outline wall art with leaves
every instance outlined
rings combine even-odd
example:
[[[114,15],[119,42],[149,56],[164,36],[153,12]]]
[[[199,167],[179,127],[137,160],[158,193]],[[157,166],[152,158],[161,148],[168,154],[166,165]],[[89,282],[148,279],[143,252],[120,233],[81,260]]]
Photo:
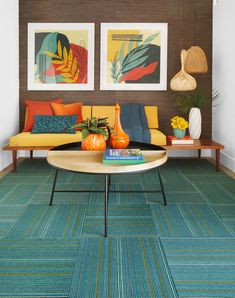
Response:
[[[94,24],[89,23],[28,23],[28,90],[94,90]]]
[[[100,79],[100,86],[102,90],[166,90],[167,82],[167,23],[101,23],[101,56]]]

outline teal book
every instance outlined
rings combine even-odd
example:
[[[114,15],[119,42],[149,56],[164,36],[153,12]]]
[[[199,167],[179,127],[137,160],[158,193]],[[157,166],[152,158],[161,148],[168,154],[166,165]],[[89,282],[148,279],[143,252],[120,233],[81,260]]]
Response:
[[[145,162],[144,158],[140,159],[107,159],[106,160],[105,155],[104,153],[103,160],[103,164],[111,165],[113,164],[126,165],[130,164],[128,165],[140,164]]]
[[[106,149],[105,153],[104,154],[104,159],[107,160],[142,160],[142,162],[144,158],[142,152],[139,150],[141,149]]]

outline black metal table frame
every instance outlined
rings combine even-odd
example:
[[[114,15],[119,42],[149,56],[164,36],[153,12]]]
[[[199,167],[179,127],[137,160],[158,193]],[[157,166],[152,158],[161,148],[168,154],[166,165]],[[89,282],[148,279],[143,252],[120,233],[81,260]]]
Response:
[[[104,192],[105,194],[105,198],[104,219],[104,237],[107,237],[108,233],[108,205],[109,193],[157,193],[161,192],[163,197],[165,207],[167,205],[165,193],[161,176],[160,171],[158,167],[156,167],[159,179],[161,190],[155,190],[131,191],[126,190],[122,191],[111,191],[110,189],[111,179],[110,177],[112,174],[98,174],[100,175],[104,175],[105,177],[105,189],[103,190],[57,190],[55,189],[58,172],[58,168],[56,168],[56,170],[51,194],[50,201],[49,205],[51,206],[53,201],[54,193],[57,192],[63,193],[70,192],[78,192],[82,193],[86,192],[93,193],[99,193]],[[91,174],[89,173],[82,173],[85,174]],[[140,171],[139,171],[135,173],[140,173]],[[114,175],[119,175],[117,174],[113,174]],[[150,170],[145,170],[147,171],[151,170],[149,169]],[[133,174],[133,171],[132,173],[129,174]],[[74,171],[69,171],[72,172]]]

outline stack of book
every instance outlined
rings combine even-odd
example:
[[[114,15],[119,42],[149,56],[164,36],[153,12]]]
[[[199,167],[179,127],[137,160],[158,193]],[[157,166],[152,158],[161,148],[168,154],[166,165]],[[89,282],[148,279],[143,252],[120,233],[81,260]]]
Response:
[[[104,151],[103,162],[105,164],[137,164],[144,163],[144,157],[140,149],[106,149],[105,153]]]
[[[182,138],[180,138],[180,139],[170,135],[169,137],[168,135],[168,140],[171,145],[182,145],[186,144],[185,145],[189,144],[189,145],[194,143],[194,141],[190,136],[186,136]]]

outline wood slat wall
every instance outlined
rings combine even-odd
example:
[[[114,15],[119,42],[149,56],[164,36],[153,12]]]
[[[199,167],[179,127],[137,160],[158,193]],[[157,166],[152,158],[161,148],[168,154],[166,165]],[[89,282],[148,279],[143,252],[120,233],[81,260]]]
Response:
[[[158,105],[159,111],[160,129],[167,134],[172,132],[170,125],[170,118],[179,113],[175,106],[175,96],[176,92],[171,91],[169,86],[171,78],[180,70],[180,52],[182,48],[187,49],[194,45],[198,45],[202,47],[207,55],[209,70],[206,74],[195,75],[199,87],[206,89],[211,90],[212,86],[212,0],[96,0],[20,0],[19,11],[19,16],[20,32],[19,41],[20,59],[19,63],[20,89],[20,127],[23,128],[25,110],[24,103],[24,99],[43,100],[50,100],[56,98],[63,98],[65,103],[78,101],[91,105],[112,105],[116,103],[137,102],[152,105]],[[167,91],[105,91],[99,90],[100,78],[99,74],[100,66],[100,22],[154,22],[159,23],[164,22],[168,22],[168,50]],[[95,23],[95,87],[94,91],[27,91],[27,22],[44,23],[71,23],[75,22],[80,23]],[[211,132],[212,110],[211,106],[207,106],[202,112],[202,137],[211,138]]]

